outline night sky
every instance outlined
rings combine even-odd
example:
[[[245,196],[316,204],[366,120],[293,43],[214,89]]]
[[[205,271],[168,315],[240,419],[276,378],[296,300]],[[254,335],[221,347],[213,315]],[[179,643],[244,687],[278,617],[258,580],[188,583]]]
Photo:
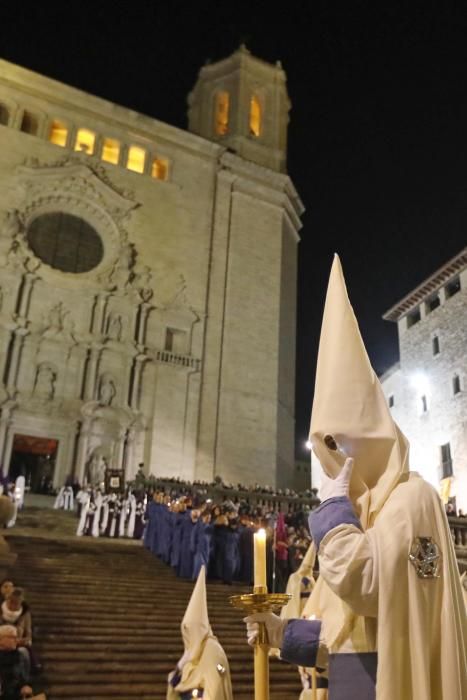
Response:
[[[207,58],[214,62],[232,53],[243,41],[256,56],[272,62],[280,59],[287,74],[292,107],[289,135],[289,172],[306,207],[299,253],[297,380],[297,445],[302,446],[307,433],[323,303],[333,251],[340,253],[350,295],[375,371],[382,372],[398,359],[396,326],[380,319],[384,312],[467,244],[467,13],[462,3],[409,0],[405,2],[367,0],[282,2],[280,10],[272,10],[273,2],[114,2],[72,3],[23,5],[5,2],[0,10],[0,53],[3,58],[177,126],[186,128],[186,97]]]

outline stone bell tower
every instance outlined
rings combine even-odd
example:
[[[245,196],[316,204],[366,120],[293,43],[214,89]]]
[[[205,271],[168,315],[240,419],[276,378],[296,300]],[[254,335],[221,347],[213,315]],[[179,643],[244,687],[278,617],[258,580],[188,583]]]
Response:
[[[216,63],[204,66],[200,71],[197,82],[188,98],[189,108],[188,112],[189,130],[205,138],[219,142],[244,159],[280,172],[286,172],[286,160],[288,113],[291,107],[286,86],[286,75],[279,62],[273,65],[256,58],[243,45],[229,57]]]

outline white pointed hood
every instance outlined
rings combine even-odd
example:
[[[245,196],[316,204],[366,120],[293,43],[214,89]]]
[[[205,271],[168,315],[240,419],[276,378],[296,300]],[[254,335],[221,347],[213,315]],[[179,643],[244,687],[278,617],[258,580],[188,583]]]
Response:
[[[286,593],[292,596],[286,606],[281,609],[281,619],[287,619],[298,618],[302,616],[303,609],[307,600],[301,597],[302,589],[302,580],[305,578],[309,579],[309,590],[311,591],[314,586],[313,569],[316,557],[316,549],[313,541],[309,546],[298,570],[290,575],[287,584]]]
[[[355,458],[350,494],[364,528],[370,525],[404,472],[408,472],[408,442],[392,418],[380,383],[370,363],[348,295],[339,258],[335,254],[329,281],[322,324],[309,438],[315,454],[328,475],[334,477],[338,474],[347,456]],[[338,448],[334,446],[328,436],[333,438]]]
[[[200,571],[183,619],[181,625],[181,630],[184,643],[185,651],[190,651],[190,655],[192,662],[199,655],[202,643],[208,636],[212,636],[212,632],[208,617],[206,587],[206,580],[205,567],[202,565]]]

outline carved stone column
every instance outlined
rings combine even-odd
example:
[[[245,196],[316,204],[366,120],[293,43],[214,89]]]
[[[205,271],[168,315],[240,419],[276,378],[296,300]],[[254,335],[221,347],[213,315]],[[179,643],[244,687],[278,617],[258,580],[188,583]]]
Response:
[[[25,328],[18,328],[14,331],[12,343],[13,342],[9,365],[7,369],[7,373],[6,384],[8,390],[16,390],[16,384],[18,371],[24,339],[28,332]]]
[[[75,470],[74,470],[80,484],[82,485],[84,481],[86,460],[89,438],[91,431],[92,423],[90,418],[86,418],[81,425],[78,441]]]
[[[38,278],[36,274],[27,271],[23,278],[23,284],[20,292],[20,296],[17,307],[18,311],[18,315],[21,319],[25,319],[28,317],[31,295],[34,284]]]
[[[137,341],[139,345],[145,345],[146,333],[147,319],[151,306],[149,303],[143,302],[140,306],[140,311],[138,319],[137,337]]]
[[[117,447],[117,456],[116,461],[119,469],[125,469],[124,456],[125,450],[126,434],[127,432],[125,428],[122,428],[119,432],[119,437]]]
[[[10,421],[11,413],[11,408],[5,405],[2,409],[0,419],[0,465],[3,465],[3,461],[6,441],[7,432]]]
[[[132,427],[127,431],[125,443],[124,462],[123,466],[124,470],[125,478],[127,480],[132,478],[134,470],[133,467],[133,457],[135,437],[135,431]]]
[[[131,390],[130,407],[135,411],[139,410],[139,405],[140,391],[142,372],[143,367],[144,363],[147,359],[147,356],[143,354],[138,354],[134,359],[134,363],[133,380]]]
[[[89,360],[87,364],[86,371],[84,395],[84,400],[91,400],[95,399],[97,368],[100,356],[100,348],[92,347],[90,351]]]
[[[106,309],[109,297],[110,296],[108,292],[104,292],[99,294],[96,301],[95,314],[94,314],[92,331],[93,333],[102,334],[104,331],[104,324],[106,313]]]

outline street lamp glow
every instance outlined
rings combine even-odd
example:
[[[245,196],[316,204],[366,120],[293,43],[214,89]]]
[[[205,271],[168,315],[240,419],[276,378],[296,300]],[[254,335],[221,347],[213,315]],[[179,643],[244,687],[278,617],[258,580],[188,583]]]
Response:
[[[312,444],[310,440],[307,440],[305,444],[305,447],[309,450],[313,449],[312,448]]]
[[[421,372],[417,372],[410,376],[410,383],[413,388],[420,394],[425,394],[428,392],[430,384],[428,377],[425,373]]]

